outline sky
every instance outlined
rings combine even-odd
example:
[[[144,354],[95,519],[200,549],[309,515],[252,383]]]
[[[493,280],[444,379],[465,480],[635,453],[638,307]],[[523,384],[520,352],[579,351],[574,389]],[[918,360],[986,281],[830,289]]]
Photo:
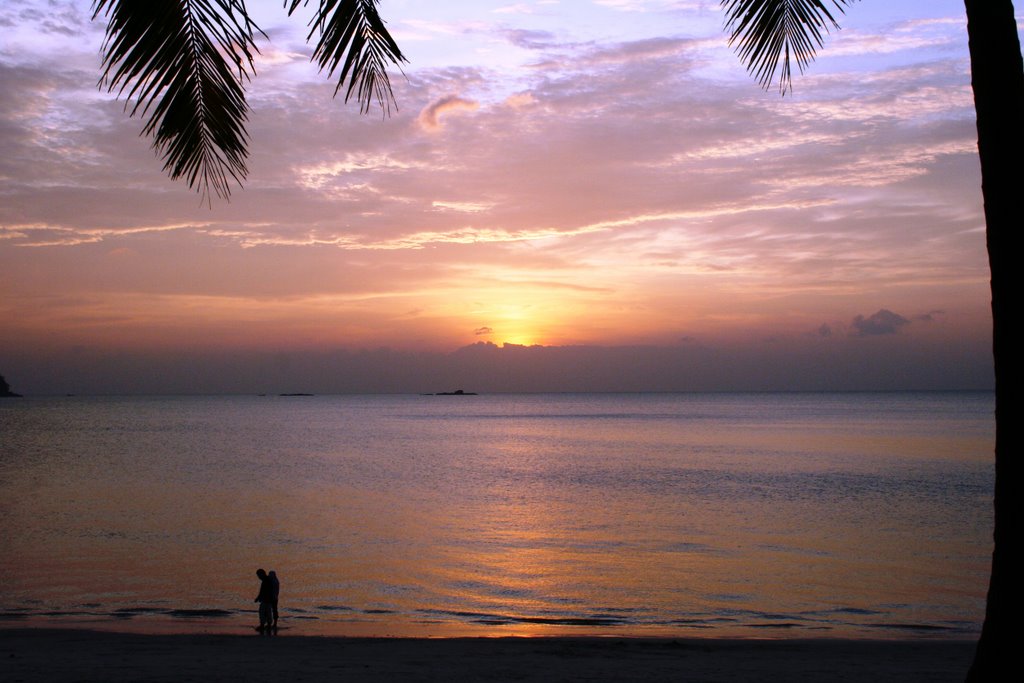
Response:
[[[786,95],[761,89],[727,44],[718,2],[693,0],[381,1],[380,10],[410,63],[391,75],[398,108],[388,118],[333,97],[334,82],[311,65],[306,13],[288,18],[279,0],[246,2],[264,33],[249,97],[250,177],[225,200],[206,203],[183,183],[171,181],[124,103],[97,87],[105,22],[91,19],[90,1],[4,0],[0,16],[0,371],[20,394],[442,391],[645,391],[985,389],[992,387],[990,296],[963,2],[951,0],[865,1],[851,5],[809,69]]]

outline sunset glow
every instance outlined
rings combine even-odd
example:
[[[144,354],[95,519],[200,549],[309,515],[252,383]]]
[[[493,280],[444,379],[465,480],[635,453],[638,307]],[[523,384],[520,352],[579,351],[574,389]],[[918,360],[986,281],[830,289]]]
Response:
[[[230,199],[207,208],[185,185],[168,180],[124,104],[96,89],[104,25],[91,20],[89,0],[49,3],[27,0],[2,6],[0,169],[5,188],[0,210],[0,371],[24,392],[275,391],[285,376],[321,391],[421,391],[460,363],[451,355],[476,344],[546,347],[568,355],[560,368],[590,368],[572,348],[625,349],[621,376],[635,376],[643,366],[674,389],[717,386],[725,388],[988,388],[991,382],[989,293],[973,106],[962,2],[854,3],[791,95],[762,91],[728,47],[717,2],[634,0],[427,3],[385,0],[380,8],[411,63],[393,82],[399,109],[383,120],[330,97],[335,86],[310,65],[304,18],[288,19],[277,0],[248,2],[266,34],[250,89],[250,178]],[[326,355],[372,354],[384,349],[424,372],[390,384],[316,369]],[[614,389],[614,381],[591,388],[584,374],[564,375],[564,387]],[[482,369],[464,381],[508,376]],[[486,390],[510,390],[496,378]]]

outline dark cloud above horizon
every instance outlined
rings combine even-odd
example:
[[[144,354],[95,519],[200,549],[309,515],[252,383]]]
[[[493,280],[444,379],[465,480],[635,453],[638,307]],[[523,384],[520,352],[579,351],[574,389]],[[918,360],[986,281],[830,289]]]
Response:
[[[884,354],[867,357],[857,343],[828,346],[791,339],[755,351],[741,346],[711,348],[702,345],[648,346],[542,346],[478,342],[447,353],[399,350],[390,348],[310,351],[184,351],[174,355],[128,351],[117,354],[84,347],[73,355],[20,353],[4,356],[3,374],[19,392],[30,395],[259,393],[415,393],[449,390],[453,385],[480,392],[787,391],[970,390],[992,389],[991,353],[970,343],[924,342],[896,335]]]
[[[875,313],[867,317],[860,315],[855,316],[851,322],[851,336],[869,336],[894,334],[902,327],[910,323],[908,319],[887,309],[881,309]]]

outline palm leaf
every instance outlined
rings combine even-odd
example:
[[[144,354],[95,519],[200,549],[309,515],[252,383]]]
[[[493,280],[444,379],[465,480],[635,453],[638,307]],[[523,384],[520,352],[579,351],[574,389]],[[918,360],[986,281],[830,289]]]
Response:
[[[321,0],[314,16],[309,23],[311,28],[307,41],[319,33],[319,40],[314,50],[313,59],[331,76],[341,68],[334,96],[348,83],[345,94],[346,102],[355,94],[362,112],[366,114],[375,100],[384,113],[389,113],[394,98],[386,68],[389,63],[400,67],[401,62],[407,61],[376,10],[377,0]],[[309,0],[284,0],[290,16],[300,5],[307,5]]]
[[[94,0],[94,19],[102,13],[109,18],[104,45],[102,86],[134,101],[130,113],[147,117],[142,134],[153,137],[153,146],[165,161],[164,168],[173,180],[184,177],[191,188],[198,190],[209,202],[210,190],[225,199],[230,195],[231,179],[240,184],[247,174],[247,135],[244,125],[248,113],[242,82],[253,74],[254,32],[260,30],[249,18],[242,0]]]
[[[838,30],[838,24],[830,9],[830,4],[841,14],[844,6],[855,0],[721,0],[726,13],[726,27],[730,32],[729,45],[736,45],[739,56],[765,89],[769,89],[778,72],[779,91],[784,95],[791,87],[793,61],[802,74],[814,57],[815,50],[821,47],[830,25]]]

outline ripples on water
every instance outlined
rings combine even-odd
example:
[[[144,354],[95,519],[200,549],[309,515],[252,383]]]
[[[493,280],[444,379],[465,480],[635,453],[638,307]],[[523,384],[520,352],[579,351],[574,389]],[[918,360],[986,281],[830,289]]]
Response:
[[[195,623],[229,630],[255,621],[256,566],[277,570],[283,582],[283,616],[300,632],[386,635],[617,634],[642,635],[816,635],[892,637],[920,634],[958,637],[978,631],[983,612],[991,534],[993,402],[990,394],[634,394],[571,395],[105,398],[20,399],[0,402],[0,525],[3,529],[1,618],[127,624],[143,630]]]

